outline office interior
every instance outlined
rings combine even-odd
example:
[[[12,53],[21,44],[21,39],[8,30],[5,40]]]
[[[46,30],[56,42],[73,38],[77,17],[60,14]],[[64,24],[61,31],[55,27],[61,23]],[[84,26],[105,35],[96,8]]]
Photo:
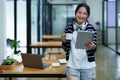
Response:
[[[11,50],[9,49],[7,45],[7,41],[6,41],[8,38],[20,40],[21,42],[20,46],[20,50],[24,53],[33,53],[34,55],[34,50],[29,47],[30,43],[41,41],[43,41],[42,36],[43,35],[49,34],[50,35],[61,35],[67,23],[72,21],[74,18],[74,10],[77,4],[83,2],[87,3],[90,7],[91,9],[91,13],[89,18],[88,19],[90,23],[94,25],[99,34],[102,34],[98,37],[100,38],[98,44],[98,46],[101,45],[108,47],[109,49],[113,51],[117,54],[119,55],[120,53],[120,7],[120,0],[1,0],[0,3],[0,29],[1,27],[0,32],[1,37],[0,40],[0,63],[2,63],[3,57],[4,59],[7,55],[11,54]],[[37,49],[37,54],[43,55],[45,50],[41,48],[39,49]]]

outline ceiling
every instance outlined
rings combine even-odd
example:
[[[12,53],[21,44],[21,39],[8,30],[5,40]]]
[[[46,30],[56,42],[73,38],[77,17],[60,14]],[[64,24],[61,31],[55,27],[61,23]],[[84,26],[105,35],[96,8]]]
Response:
[[[46,0],[51,4],[78,4],[86,1],[87,0]]]

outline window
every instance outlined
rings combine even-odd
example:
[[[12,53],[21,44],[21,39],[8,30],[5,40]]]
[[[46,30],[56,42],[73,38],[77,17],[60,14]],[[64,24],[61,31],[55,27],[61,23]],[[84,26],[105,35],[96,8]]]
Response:
[[[16,15],[17,20],[16,23],[17,24],[16,29],[17,29],[16,34],[14,30],[15,30],[15,24],[14,17],[15,19],[14,10],[14,0],[6,0],[6,33],[7,37],[6,38],[14,39],[15,33],[17,36],[17,40],[20,40],[21,44],[20,45],[20,49],[22,52],[26,52],[26,33],[27,35],[26,30],[26,1],[24,0],[17,0],[17,6],[15,6],[17,10],[17,15],[16,13],[17,17]],[[13,53],[11,49],[12,48],[7,47],[7,55],[11,55]]]

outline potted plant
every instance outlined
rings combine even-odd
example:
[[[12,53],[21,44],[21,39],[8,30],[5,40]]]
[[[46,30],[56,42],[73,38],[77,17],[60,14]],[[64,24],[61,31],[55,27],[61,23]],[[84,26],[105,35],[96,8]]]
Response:
[[[12,50],[13,48],[13,53],[16,54],[20,53],[21,51],[17,49],[20,47],[20,40],[12,39],[8,38],[7,41],[7,45],[11,47]]]
[[[21,58],[21,54],[20,56],[21,51],[17,49],[20,47],[20,40],[12,39],[8,38],[7,41],[7,46],[11,48],[13,50],[13,54],[8,56],[4,59],[3,60],[2,64],[0,65],[0,69],[6,69],[4,70],[8,69],[12,69],[16,66],[14,65],[21,63],[22,59]]]
[[[3,60],[2,66],[3,65],[9,65],[13,64],[16,60],[12,58],[9,56],[7,56],[7,58]]]
[[[96,24],[96,27],[99,31],[100,29],[100,22],[98,21],[94,24]]]
[[[13,50],[13,54],[9,56],[8,55],[5,61],[7,61],[8,59],[8,61],[12,60],[11,63],[13,60],[16,61],[21,62],[21,54],[20,56],[21,51],[17,49],[20,47],[20,40],[14,39],[12,39],[8,38],[7,41],[7,46],[8,46]],[[10,58],[11,58],[11,59],[10,60]]]
[[[0,70],[9,70],[14,69],[17,62],[17,61],[9,56],[7,56],[7,58],[3,60],[2,64],[0,66]]]

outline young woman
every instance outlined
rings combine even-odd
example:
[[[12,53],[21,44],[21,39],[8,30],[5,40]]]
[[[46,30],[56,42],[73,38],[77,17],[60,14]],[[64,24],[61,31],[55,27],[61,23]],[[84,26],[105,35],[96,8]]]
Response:
[[[96,70],[95,55],[94,55],[96,51],[97,47],[97,33],[92,24],[88,23],[88,21],[86,21],[88,18],[90,14],[90,10],[89,6],[85,3],[80,3],[82,4],[78,4],[77,8],[76,6],[75,15],[75,21],[73,23],[69,23],[65,28],[63,35],[61,37],[63,49],[65,50],[66,54],[67,63],[66,72],[65,71],[67,78],[67,80],[94,80],[96,76]],[[85,46],[89,49],[76,49],[75,46],[75,42],[77,34],[77,30],[90,31],[94,32],[94,36],[93,41],[89,41],[85,43]],[[79,26],[79,30],[78,28]],[[69,35],[69,39],[68,37]],[[83,36],[84,38],[84,35]]]

